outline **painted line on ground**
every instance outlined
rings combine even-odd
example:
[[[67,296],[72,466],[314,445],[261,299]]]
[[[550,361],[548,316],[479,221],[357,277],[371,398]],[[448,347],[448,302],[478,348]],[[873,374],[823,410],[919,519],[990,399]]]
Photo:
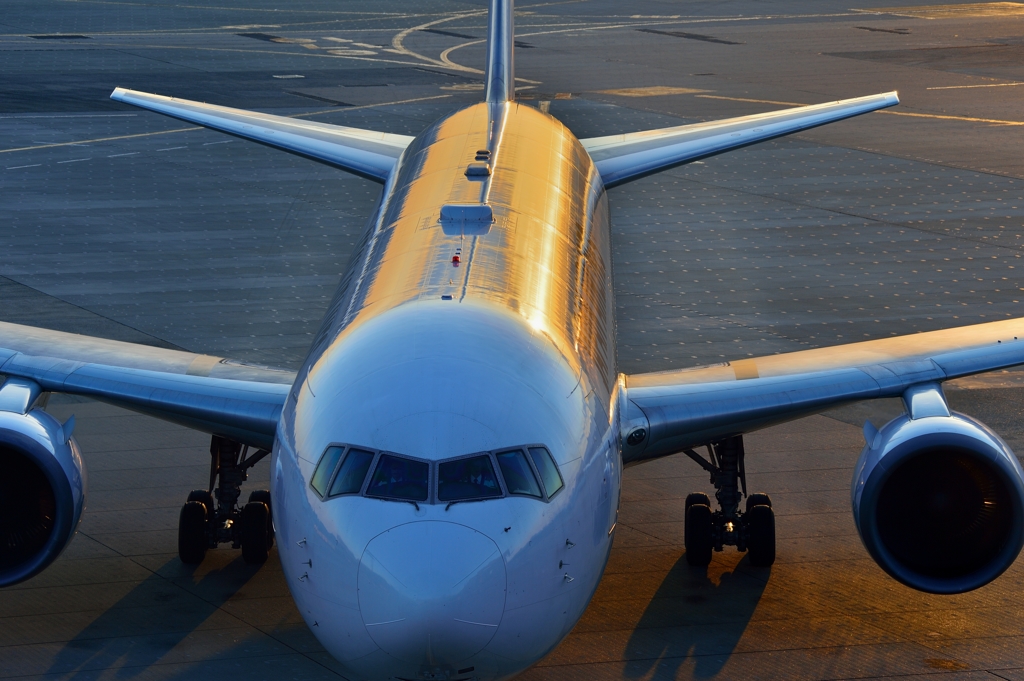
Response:
[[[953,86],[931,87],[925,89],[927,90],[937,90],[960,89],[987,88],[996,87],[1007,87],[1024,85],[1024,82],[1014,82],[1010,83],[989,84],[971,85]]]
[[[978,122],[1009,126],[1024,126],[1024,121],[1017,121],[960,116],[903,112],[882,110],[873,112],[876,113],[890,115],[946,120],[953,120],[967,122]],[[758,103],[762,103],[785,106],[808,106],[808,104],[782,101],[746,98],[739,98],[716,95],[695,95],[695,97],[732,101]]]
[[[0,149],[0,154],[32,150],[70,146],[85,144],[136,138],[204,129],[200,127],[190,127],[154,132],[116,136],[71,142],[47,144],[27,147],[4,149]]]
[[[34,146],[5,149],[0,149],[0,154],[51,148],[80,145],[168,134],[200,130],[205,129],[201,127],[190,127],[162,131],[124,135],[61,143],[43,144]],[[302,118],[310,116],[351,111],[378,107],[391,106],[451,97],[450,93],[432,96],[415,98],[382,103],[314,111],[288,116],[286,118]]]
[[[16,115],[0,116],[0,119],[40,119],[63,118],[109,117],[134,117],[139,115],[132,113],[120,113],[116,114],[72,114],[50,115]]]

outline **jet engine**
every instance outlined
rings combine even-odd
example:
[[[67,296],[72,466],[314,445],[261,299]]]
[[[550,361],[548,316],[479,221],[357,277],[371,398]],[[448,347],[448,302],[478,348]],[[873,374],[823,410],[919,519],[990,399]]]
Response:
[[[1024,542],[1024,473],[1015,455],[1000,437],[983,424],[959,413],[915,418],[904,414],[877,431],[869,424],[864,425],[867,444],[860,456],[853,479],[852,500],[854,517],[860,537],[871,556],[891,576],[908,586],[928,593],[951,594],[977,589],[996,578],[1014,562]]]
[[[25,414],[9,411],[0,411],[0,587],[21,582],[37,574],[53,562],[68,544],[76,531],[85,502],[86,484],[85,472],[77,443],[70,437],[71,423],[63,426],[51,415],[40,409],[33,409]]]

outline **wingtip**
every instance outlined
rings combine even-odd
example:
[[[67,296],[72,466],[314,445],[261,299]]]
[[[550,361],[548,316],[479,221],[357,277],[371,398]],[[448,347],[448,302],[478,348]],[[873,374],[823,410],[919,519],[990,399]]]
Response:
[[[116,101],[121,101],[124,97],[130,90],[120,87],[116,87],[110,94],[109,98]]]

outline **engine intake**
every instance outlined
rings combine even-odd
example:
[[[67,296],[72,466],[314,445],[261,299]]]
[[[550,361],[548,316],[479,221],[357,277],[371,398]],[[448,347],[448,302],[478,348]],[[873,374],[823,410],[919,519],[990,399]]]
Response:
[[[1024,473],[1016,457],[1002,439],[983,424],[959,413],[914,419],[906,414],[892,421],[877,433],[867,432],[870,441],[861,454],[854,476],[852,494],[854,518],[862,541],[874,560],[894,578],[913,588],[931,593],[952,594],[979,588],[996,578],[1014,562],[1024,543]]]
[[[21,582],[39,573],[57,558],[73,537],[84,507],[86,487],[85,473],[77,442],[66,436],[63,427],[49,414],[38,408],[24,414],[0,410],[0,537],[0,587]]]

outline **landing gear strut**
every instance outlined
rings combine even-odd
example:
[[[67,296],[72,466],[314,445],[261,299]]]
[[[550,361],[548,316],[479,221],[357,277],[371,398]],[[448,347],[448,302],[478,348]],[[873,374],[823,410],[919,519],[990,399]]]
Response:
[[[747,494],[744,463],[744,452],[742,436],[735,436],[710,444],[708,448],[710,461],[693,450],[683,452],[710,473],[720,510],[712,512],[710,500],[706,494],[698,493],[688,495],[685,504],[685,545],[687,562],[694,566],[706,566],[710,563],[713,551],[722,551],[725,545],[735,546],[740,551],[747,551],[752,566],[765,567],[772,565],[775,559],[775,535],[774,516],[770,498],[765,494]],[[740,501],[746,495],[745,511],[740,512]]]
[[[240,509],[238,503],[241,493],[241,485],[247,478],[247,470],[270,453],[262,449],[249,456],[249,447],[218,436],[213,436],[210,447],[211,465],[209,489],[191,491],[179,515],[178,547],[180,560],[188,565],[201,563],[207,550],[229,541],[234,549],[241,548],[244,560],[251,564],[265,563],[274,538],[270,495],[268,490],[256,490],[251,492],[247,503]]]

